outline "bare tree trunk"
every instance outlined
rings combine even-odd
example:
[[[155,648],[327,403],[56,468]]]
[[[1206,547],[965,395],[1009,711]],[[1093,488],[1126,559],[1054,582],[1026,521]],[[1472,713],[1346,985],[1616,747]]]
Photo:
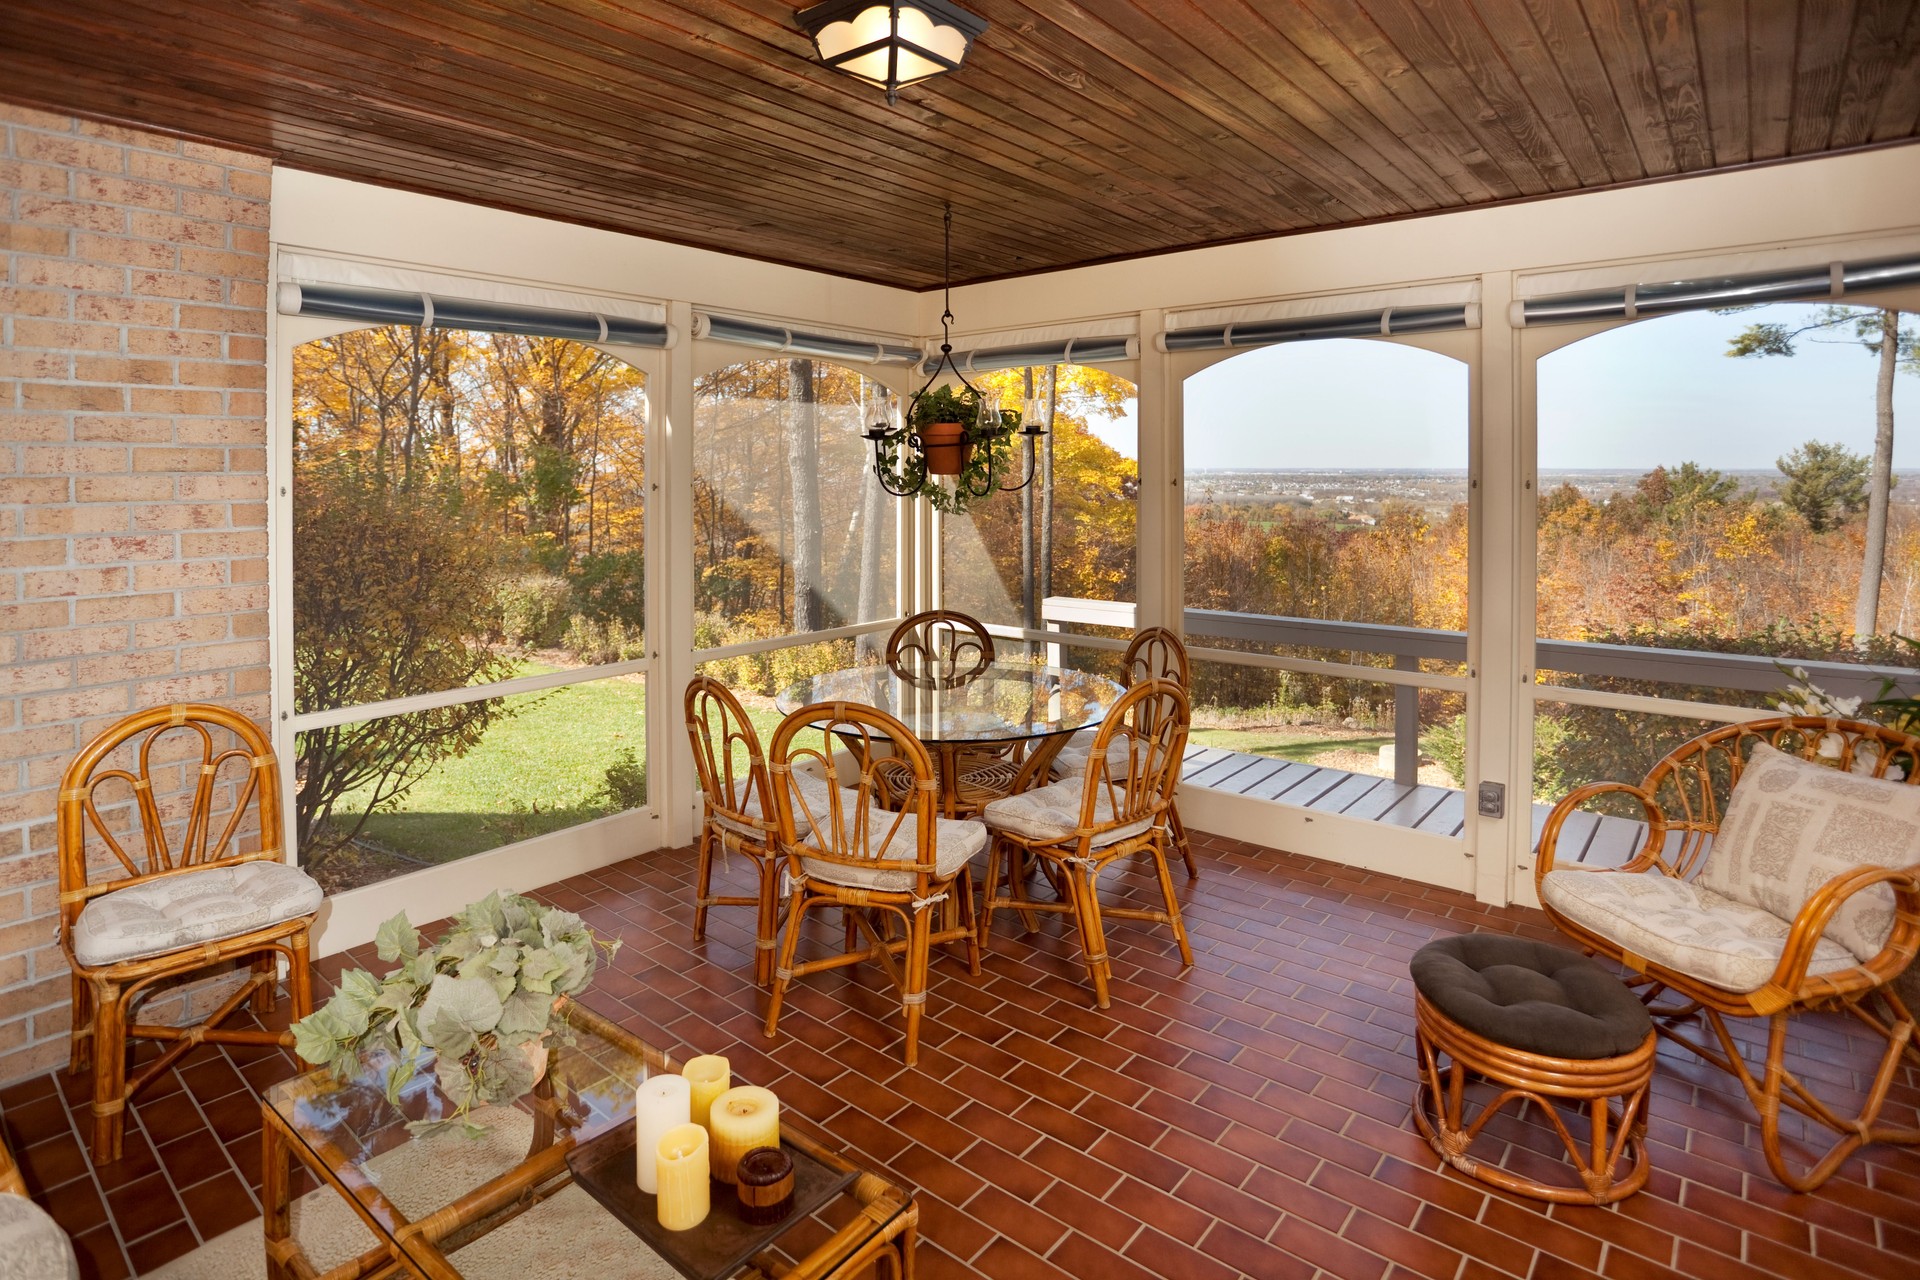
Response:
[[[1034,495],[1030,487],[1020,492],[1020,575],[1022,595],[1022,627],[1035,630],[1038,624],[1034,513]],[[1036,462],[1034,443],[1031,437],[1022,435],[1026,475],[1032,476]],[[1031,405],[1034,395],[1033,368],[1029,366],[1023,370],[1024,404]]]
[[[862,541],[855,621],[873,621],[881,612],[881,567],[884,550],[885,523],[890,513],[885,493],[872,465],[862,467],[861,503],[863,508]],[[881,657],[882,643],[879,634],[869,633],[856,640],[856,657],[861,662],[876,661]],[[885,408],[884,392],[879,403],[865,416],[870,420]]]
[[[1876,398],[1876,436],[1869,483],[1869,502],[1862,573],[1855,615],[1855,643],[1862,646],[1877,630],[1877,619],[1884,568],[1892,476],[1892,460],[1894,436],[1893,391],[1898,362],[1900,311],[1883,309]]]
[[[1045,598],[1053,593],[1055,427],[1057,418],[1059,366],[1049,366],[1046,382],[1046,429],[1040,479],[1040,540],[1038,593],[1042,609]]]
[[[816,388],[812,360],[789,361],[788,396],[794,407],[788,434],[788,453],[793,531],[792,626],[797,634],[820,629],[819,591],[821,548],[819,499]]]

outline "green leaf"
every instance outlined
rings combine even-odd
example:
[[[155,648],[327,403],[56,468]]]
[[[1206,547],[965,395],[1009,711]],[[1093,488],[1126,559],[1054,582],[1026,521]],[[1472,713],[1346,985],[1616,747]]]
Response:
[[[538,1035],[547,1028],[553,1001],[551,996],[528,986],[515,992],[504,1002],[496,1033],[504,1044],[517,1037],[521,1041]]]
[[[356,989],[350,985],[343,985],[329,1000],[320,1012],[327,1012],[343,1032],[337,1038],[344,1040],[360,1036],[367,1030],[370,1017],[371,996],[363,989]],[[371,995],[378,995],[376,986]]]
[[[435,1072],[440,1089],[447,1099],[462,1113],[470,1109],[477,1095],[477,1083],[461,1057],[443,1054],[436,1063]]]
[[[350,1034],[329,1005],[295,1022],[292,1027],[295,1039],[294,1050],[304,1060],[315,1065],[328,1065],[336,1058],[339,1046]]]
[[[475,1092],[476,1099],[483,1103],[505,1102],[521,1097],[533,1087],[534,1077],[531,1063],[521,1045],[497,1045],[480,1051],[476,1068],[477,1081]]]
[[[372,1010],[397,1013],[414,1005],[416,997],[421,989],[421,985],[400,976],[401,971],[397,971],[383,982],[377,997],[372,1003]]]
[[[419,935],[409,922],[406,913],[402,911],[380,925],[376,933],[376,954],[382,962],[390,963],[402,960],[411,961],[419,952]]]
[[[365,970],[354,969],[343,972],[338,994],[351,994],[354,1002],[368,1009],[375,1007],[379,1000],[382,989],[381,981]]]
[[[494,1030],[502,1014],[502,1003],[492,985],[483,979],[443,975],[436,977],[418,1013],[418,1024],[424,1042],[443,1056],[465,1054],[478,1036]]]
[[[522,960],[520,968],[520,980],[522,985],[533,992],[551,994],[554,990],[554,982],[568,972],[568,964],[556,951],[543,948],[528,952]]]
[[[550,946],[555,942],[563,939],[576,941],[587,932],[584,922],[576,913],[550,908],[540,920],[540,930],[543,940]]]
[[[385,1097],[389,1103],[396,1106],[400,1104],[405,1086],[416,1077],[415,1065],[410,1056],[389,1066],[385,1078]]]

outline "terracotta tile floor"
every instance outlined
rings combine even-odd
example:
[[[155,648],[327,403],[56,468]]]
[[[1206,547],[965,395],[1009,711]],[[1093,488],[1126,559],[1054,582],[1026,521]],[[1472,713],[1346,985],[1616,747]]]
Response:
[[[1492,1192],[1439,1167],[1408,1122],[1412,1082],[1410,954],[1428,939],[1472,928],[1550,936],[1537,912],[1484,908],[1460,894],[1201,836],[1202,879],[1182,887],[1198,965],[1182,978],[1164,930],[1113,921],[1115,1008],[1091,1010],[1073,941],[1056,917],[1029,939],[1005,916],[979,981],[952,959],[937,960],[918,1071],[898,1062],[897,1010],[865,969],[812,978],[794,991],[776,1042],[761,1038],[745,910],[716,911],[707,943],[691,945],[688,851],[633,859],[543,892],[627,943],[588,1001],[673,1052],[725,1052],[739,1077],[768,1085],[862,1155],[921,1191],[921,1277],[1085,1277],[1492,1277],[1914,1277],[1920,1269],[1920,1152],[1879,1148],[1855,1160],[1818,1196],[1785,1195],[1766,1173],[1746,1104],[1725,1078],[1663,1045],[1651,1128],[1655,1170],[1649,1189],[1614,1209],[1545,1206]],[[35,1194],[79,1240],[89,1277],[136,1274],[257,1213],[257,1089],[293,1068],[284,1053],[206,1048],[134,1105],[124,1161],[95,1171],[82,1152],[75,1086],[51,1075],[0,1090],[0,1114]],[[1859,1085],[1845,1027],[1813,1026],[1798,1065],[1841,1089]],[[1543,1129],[1518,1122],[1502,1130],[1510,1161],[1541,1161]],[[1910,1117],[1920,1099],[1920,1073],[1907,1072],[1894,1109]],[[1114,891],[1138,894],[1148,882],[1127,875]],[[326,961],[327,974],[370,956]],[[838,925],[809,941],[830,947]]]

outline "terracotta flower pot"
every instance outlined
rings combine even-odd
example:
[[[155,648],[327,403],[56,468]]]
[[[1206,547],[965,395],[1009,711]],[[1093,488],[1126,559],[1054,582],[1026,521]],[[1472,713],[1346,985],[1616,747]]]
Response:
[[[925,424],[918,429],[920,445],[930,475],[958,475],[965,468],[972,446],[965,442],[965,430],[962,424],[955,422]]]

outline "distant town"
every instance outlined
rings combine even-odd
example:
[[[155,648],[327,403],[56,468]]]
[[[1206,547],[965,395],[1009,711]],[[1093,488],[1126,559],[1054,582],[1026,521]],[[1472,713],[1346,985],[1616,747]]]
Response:
[[[1413,503],[1440,517],[1467,498],[1469,477],[1466,469],[1402,470],[1380,469],[1330,469],[1296,470],[1231,469],[1189,472],[1186,479],[1186,502],[1191,505],[1212,501],[1226,505],[1277,504],[1338,512],[1345,520],[1370,525],[1388,501]],[[1539,475],[1539,492],[1548,493],[1568,482],[1596,502],[1634,491],[1646,470],[1544,471]],[[1783,479],[1778,470],[1723,469],[1722,474],[1740,482],[1741,490],[1769,497]],[[1920,471],[1896,470],[1893,502],[1920,507]]]

